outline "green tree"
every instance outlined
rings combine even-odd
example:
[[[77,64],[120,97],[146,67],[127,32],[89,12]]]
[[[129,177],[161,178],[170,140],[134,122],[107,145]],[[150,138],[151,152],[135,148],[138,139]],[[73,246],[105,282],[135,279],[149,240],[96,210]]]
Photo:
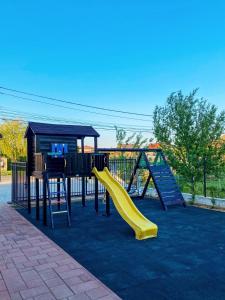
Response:
[[[24,125],[22,121],[18,120],[14,120],[12,121],[5,121],[1,124],[0,125],[0,131],[3,137],[0,141],[0,147],[1,153],[12,161],[15,161],[26,156],[26,142],[24,138],[24,135],[26,127]]]
[[[141,132],[139,133],[134,133],[130,135],[128,135],[127,131],[121,128],[119,128],[116,126],[115,125],[116,133],[116,140],[117,146],[118,148],[122,148],[124,144],[125,145],[132,144],[132,148],[138,148],[147,147],[149,141],[150,143],[151,139],[144,138]]]
[[[157,105],[154,111],[154,133],[157,140],[160,144],[166,155],[169,162],[174,169],[187,180],[191,187],[193,198],[195,197],[196,186],[196,182],[202,179],[204,163],[207,174],[218,174],[224,164],[225,142],[220,138],[225,128],[225,111],[218,113],[216,106],[209,104],[205,99],[196,97],[197,89],[194,89],[189,95],[185,96],[181,91],[171,94],[168,98],[165,106],[161,107]]]
[[[127,146],[125,145],[130,145],[129,148],[144,148],[148,146],[148,142],[152,141],[143,137],[142,133],[134,133],[130,135],[123,129],[115,127],[116,131],[116,136],[117,148],[121,148]],[[117,171],[119,177],[125,181],[128,181],[130,177],[133,170],[133,166],[132,161],[125,160],[128,155],[127,156],[127,152],[121,152],[119,158],[124,163],[119,164],[119,167]],[[136,152],[132,153],[130,153],[129,158],[133,158],[137,156]]]
[[[132,139],[135,137],[136,133],[131,134],[133,135],[127,136],[127,132],[123,129],[121,128],[117,128],[119,127],[115,126],[116,134],[116,138],[117,148],[122,148],[124,144],[125,145],[129,145],[127,144],[131,143]]]

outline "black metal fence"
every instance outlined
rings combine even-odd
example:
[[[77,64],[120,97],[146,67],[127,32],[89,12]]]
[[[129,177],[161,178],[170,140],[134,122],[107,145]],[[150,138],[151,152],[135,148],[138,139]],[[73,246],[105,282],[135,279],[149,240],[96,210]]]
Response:
[[[219,176],[204,174],[202,175],[202,179],[198,180],[195,184],[195,194],[198,195],[202,195],[206,197],[218,198],[222,198],[225,199],[225,173],[222,173],[218,175]],[[183,193],[192,193],[191,182],[189,182],[182,176],[178,174],[175,175],[178,184],[180,188]]]
[[[26,170],[27,166],[25,162],[17,162],[12,164],[12,202],[23,206],[27,206],[27,185]],[[124,158],[125,159],[109,159],[109,167],[112,174],[120,183],[122,186],[126,187],[128,183],[135,165],[136,159],[132,158],[128,159]],[[82,196],[82,177],[72,177],[71,180],[71,198]],[[85,191],[87,196],[94,195],[95,191],[95,184],[94,177],[86,178]],[[36,201],[36,195],[35,178],[31,177],[31,201]],[[100,182],[98,185],[98,191],[100,195],[105,193],[105,189]],[[39,191],[40,199],[42,199],[43,183],[41,179],[39,182]]]
[[[26,162],[17,162],[12,164],[12,202],[25,206],[27,206],[27,193],[26,170]],[[209,196],[213,198],[225,198],[225,174],[216,177],[211,175],[203,174],[202,178],[203,179],[196,183],[196,194]],[[129,158],[126,157],[122,158],[111,158],[109,161],[109,168],[115,179],[119,181],[122,186],[126,188],[128,184],[136,162],[136,158]],[[147,174],[144,170],[139,170],[138,172],[131,190],[135,194],[141,194]],[[71,195],[73,198],[82,196],[82,181],[81,177],[75,177],[71,179]],[[187,193],[191,193],[191,184],[184,178],[178,174],[175,174],[177,182],[180,187],[182,192]],[[86,178],[85,191],[87,196],[94,196],[95,188],[94,176],[90,178]],[[36,200],[35,182],[35,178],[31,178],[31,201]],[[99,194],[102,195],[105,193],[105,189],[99,182],[98,186]],[[43,189],[42,182],[40,179],[39,190],[40,198],[42,198],[42,191]],[[152,181],[148,186],[154,188]],[[156,195],[154,191],[152,195]]]
[[[26,172],[26,163],[24,162],[15,162],[17,163],[12,163],[12,182],[11,189],[12,187],[11,195],[12,201],[21,205],[27,205],[27,191]]]

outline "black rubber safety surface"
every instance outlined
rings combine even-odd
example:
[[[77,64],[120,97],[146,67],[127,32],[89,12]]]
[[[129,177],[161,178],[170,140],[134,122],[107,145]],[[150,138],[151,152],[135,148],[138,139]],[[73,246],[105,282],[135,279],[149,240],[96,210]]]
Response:
[[[162,211],[159,201],[148,199],[140,200],[136,199],[134,202],[143,214],[158,225],[159,229],[158,237],[141,241],[135,240],[132,229],[123,221],[111,203],[112,216],[108,217],[101,216],[105,207],[100,204],[100,212],[97,216],[93,208],[93,201],[88,201],[86,207],[81,207],[81,203],[73,203],[72,210],[72,227],[68,228],[64,216],[57,216],[56,228],[53,230],[48,227],[43,226],[41,221],[37,222],[35,218],[35,209],[30,216],[25,209],[18,209],[22,215],[28,219],[104,283],[123,299],[160,300],[169,299],[176,300],[216,300],[225,299],[225,213],[198,208],[191,206],[184,208],[180,206],[169,207],[168,211]]]

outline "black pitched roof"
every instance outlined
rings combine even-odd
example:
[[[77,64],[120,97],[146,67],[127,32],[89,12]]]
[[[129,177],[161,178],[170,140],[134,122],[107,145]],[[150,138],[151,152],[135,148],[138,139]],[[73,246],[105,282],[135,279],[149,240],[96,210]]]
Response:
[[[99,137],[98,133],[93,127],[89,126],[71,125],[51,124],[33,122],[29,122],[26,130],[25,137],[27,137],[29,131],[31,130],[33,134],[38,135],[59,135],[79,137]]]

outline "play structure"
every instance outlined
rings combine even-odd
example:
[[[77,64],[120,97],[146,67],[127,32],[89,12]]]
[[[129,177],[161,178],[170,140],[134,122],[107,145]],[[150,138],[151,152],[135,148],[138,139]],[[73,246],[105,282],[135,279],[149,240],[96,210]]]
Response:
[[[25,136],[27,139],[27,168],[26,172],[27,182],[27,190],[28,212],[31,213],[31,177],[35,177],[36,219],[39,220],[40,216],[40,201],[42,201],[43,224],[47,226],[47,211],[49,214],[52,228],[54,228],[54,219],[56,215],[65,215],[69,226],[71,223],[71,178],[76,177],[81,178],[82,190],[82,205],[86,206],[85,179],[94,176],[95,180],[94,209],[98,214],[99,208],[99,199],[98,188],[99,182],[106,188],[105,206],[106,216],[110,216],[110,196],[120,215],[130,226],[134,231],[137,239],[144,239],[157,236],[158,229],[156,225],[143,216],[134,204],[129,194],[136,172],[140,169],[149,172],[144,189],[141,196],[143,198],[147,190],[151,177],[158,194],[163,208],[166,209],[169,205],[180,204],[184,205],[184,200],[173,175],[167,163],[162,151],[158,149],[120,149],[98,148],[97,140],[100,135],[90,126],[62,125],[48,124],[30,122],[27,128]],[[111,174],[109,168],[109,152],[122,152],[122,151],[139,153],[137,161],[126,190]],[[85,148],[84,141],[85,137],[94,138],[94,153],[84,153]],[[42,188],[42,199],[40,196],[40,188]],[[153,157],[148,156],[149,153],[154,153]]]
[[[148,171],[148,175],[140,198],[144,198],[149,184],[151,179],[157,192],[162,206],[164,210],[167,210],[168,206],[173,205],[181,205],[185,206],[185,202],[181,192],[177,184],[174,176],[171,170],[161,149],[132,149],[124,148],[126,149],[110,148],[102,148],[98,151],[107,152],[132,152],[139,153],[134,169],[131,175],[130,181],[127,188],[127,192],[129,193],[136,174],[139,169]],[[153,151],[156,155],[149,157],[147,154]]]
[[[92,171],[100,182],[104,185],[110,194],[114,203],[116,208],[121,216],[131,227],[135,231],[136,239],[140,240],[152,237],[156,237],[158,229],[156,225],[143,216],[134,204],[126,190],[120,185],[118,181],[115,180],[106,166],[102,171],[98,171],[95,166]]]
[[[165,157],[162,151],[156,153],[153,163],[150,163],[145,152],[141,152],[138,157],[135,167],[128,186],[128,192],[129,192],[135,175],[138,169],[146,169],[149,173],[142,193],[141,198],[144,198],[151,178],[157,191],[159,198],[164,209],[166,210],[169,205],[180,204],[186,206],[181,192],[177,184],[174,176],[169,166],[166,161]]]

